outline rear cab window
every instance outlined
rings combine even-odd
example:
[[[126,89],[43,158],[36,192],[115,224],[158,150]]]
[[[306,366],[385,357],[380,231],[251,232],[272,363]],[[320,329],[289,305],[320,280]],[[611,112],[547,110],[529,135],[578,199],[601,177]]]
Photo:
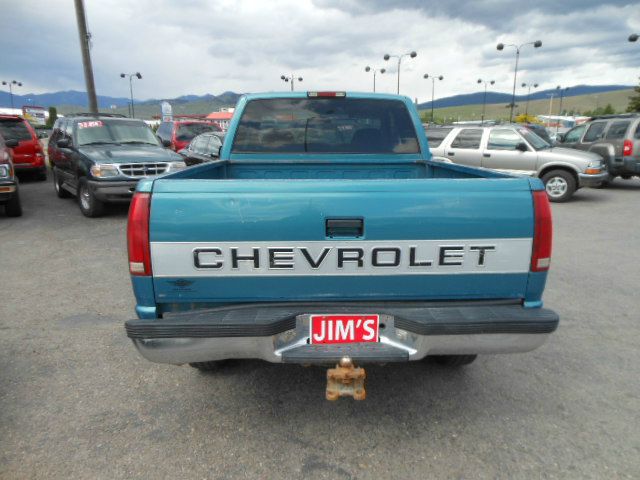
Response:
[[[412,154],[421,152],[412,119],[404,103],[398,100],[351,98],[275,98],[250,100],[247,104],[238,125],[232,148],[232,153],[329,153],[380,154]]]
[[[468,149],[479,149],[483,133],[483,129],[474,129],[466,128],[461,130],[452,142],[450,146],[451,148]]]

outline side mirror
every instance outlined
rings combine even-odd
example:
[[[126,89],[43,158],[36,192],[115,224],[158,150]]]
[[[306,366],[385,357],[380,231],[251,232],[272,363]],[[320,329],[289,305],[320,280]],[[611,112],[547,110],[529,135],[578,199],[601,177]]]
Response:
[[[171,141],[169,140],[161,140],[162,146],[167,148],[171,146]]]
[[[19,141],[15,139],[9,139],[5,141],[5,145],[10,148],[15,148],[19,145]]]
[[[529,149],[527,145],[523,142],[521,142],[516,145],[516,150],[523,152],[527,152]]]
[[[65,138],[64,138],[57,141],[57,146],[60,148],[68,148],[70,147],[70,143],[69,139]]]
[[[565,137],[564,134],[558,133],[556,136],[556,143],[563,143],[565,141]]]

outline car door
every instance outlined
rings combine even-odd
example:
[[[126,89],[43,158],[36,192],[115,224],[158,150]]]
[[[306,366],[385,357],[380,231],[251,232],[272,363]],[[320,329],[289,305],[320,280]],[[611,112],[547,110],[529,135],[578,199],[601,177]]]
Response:
[[[492,128],[489,132],[486,142],[486,146],[483,151],[482,158],[482,167],[513,173],[532,175],[536,174],[537,153],[518,132],[517,129],[509,128]]]
[[[558,146],[569,148],[576,148],[576,146],[580,141],[587,127],[587,124],[582,124],[573,128],[566,133],[562,141],[558,143]]]
[[[606,121],[597,121],[590,124],[581,140],[575,144],[575,148],[586,151],[589,150],[593,143],[599,141],[602,137],[604,133],[607,123]]]
[[[471,166],[480,167],[482,162],[481,151],[481,142],[484,128],[463,128],[455,135],[450,144],[444,149],[444,156],[454,163]]]

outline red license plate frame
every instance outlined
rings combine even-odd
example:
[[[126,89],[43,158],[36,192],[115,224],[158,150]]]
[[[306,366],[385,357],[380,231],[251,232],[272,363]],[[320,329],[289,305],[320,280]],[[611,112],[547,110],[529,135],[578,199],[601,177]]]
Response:
[[[362,343],[374,343],[379,341],[380,314],[311,314],[309,320],[309,344],[339,344]]]

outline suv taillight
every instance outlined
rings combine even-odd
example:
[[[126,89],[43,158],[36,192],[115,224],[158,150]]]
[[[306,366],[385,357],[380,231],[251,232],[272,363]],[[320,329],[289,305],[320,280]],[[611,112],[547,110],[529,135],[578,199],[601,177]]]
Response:
[[[549,200],[546,191],[533,191],[534,215],[534,230],[531,267],[531,272],[538,272],[548,270],[550,266],[552,247],[552,218]]]
[[[151,275],[150,244],[149,241],[149,222],[151,194],[144,192],[139,192],[134,194],[129,211],[127,230],[127,235],[129,266],[131,275],[144,276]]]
[[[623,156],[631,156],[633,153],[633,143],[631,140],[627,139],[623,141]]]

